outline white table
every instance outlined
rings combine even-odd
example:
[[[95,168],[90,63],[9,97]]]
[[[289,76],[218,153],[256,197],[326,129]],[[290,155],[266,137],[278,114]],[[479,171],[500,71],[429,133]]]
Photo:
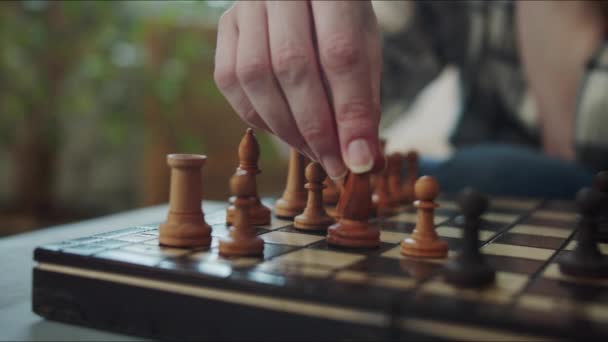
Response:
[[[109,341],[142,340],[139,338],[49,321],[43,319],[32,312],[31,307],[33,252],[37,246],[45,244],[74,238],[83,237],[138,225],[162,222],[166,217],[167,205],[160,205],[65,225],[57,226],[41,230],[0,239],[0,340],[82,340]],[[225,208],[225,204],[221,202],[205,201],[203,207],[206,214]]]

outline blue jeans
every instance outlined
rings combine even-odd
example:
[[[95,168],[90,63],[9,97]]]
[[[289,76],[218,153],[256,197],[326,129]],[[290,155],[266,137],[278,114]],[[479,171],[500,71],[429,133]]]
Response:
[[[433,175],[439,182],[443,193],[455,194],[467,186],[471,186],[480,191],[493,196],[535,197],[561,199],[573,199],[576,193],[581,187],[592,186],[593,172],[573,162],[568,162],[551,158],[535,150],[521,146],[492,144],[484,144],[460,149],[452,156],[446,160],[440,161],[423,158],[420,163],[420,175]]]

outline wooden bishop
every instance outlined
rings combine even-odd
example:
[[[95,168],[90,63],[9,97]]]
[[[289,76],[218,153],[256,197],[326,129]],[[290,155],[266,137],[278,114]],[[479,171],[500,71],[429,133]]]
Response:
[[[306,158],[296,150],[292,148],[290,151],[290,158],[288,168],[287,184],[282,196],[275,204],[275,215],[280,218],[292,219],[296,216],[303,212],[306,205],[307,197],[307,192],[304,187],[305,183],[304,176],[305,160]]]
[[[201,171],[207,157],[203,155],[185,154],[169,154],[167,158],[167,162],[171,169],[170,200],[170,207],[166,221],[159,226],[159,245],[185,248],[209,246],[211,242],[211,228],[205,221],[201,206],[202,194],[202,178]]]
[[[338,222],[328,228],[328,233],[326,239],[329,244],[345,247],[354,248],[374,248],[380,246],[380,232],[378,228],[370,225],[368,221],[370,217],[371,209],[371,193],[370,174],[369,172],[361,174],[349,173],[337,207],[339,211],[340,218]]]
[[[219,254],[225,256],[257,256],[263,254],[264,246],[264,241],[256,235],[256,231],[250,220],[251,207],[252,203],[250,196],[254,189],[255,184],[250,174],[243,172],[233,175],[230,182],[231,191],[235,196],[234,203],[233,224],[230,230],[228,237],[220,239],[219,246]]]
[[[447,242],[439,239],[434,226],[434,211],[439,205],[434,202],[439,193],[439,184],[433,177],[427,176],[422,176],[415,184],[415,194],[418,199],[414,204],[418,211],[416,226],[412,235],[402,241],[400,250],[402,255],[429,258],[442,258],[447,256],[448,248]]]
[[[308,182],[305,186],[308,191],[307,205],[303,213],[295,217],[294,222],[294,227],[303,230],[324,230],[335,221],[327,214],[323,205],[322,191],[324,187],[323,182],[327,175],[318,162],[311,162],[307,167],[305,171],[306,178]]]
[[[257,186],[255,182],[255,178],[261,171],[258,167],[258,163],[260,154],[259,145],[252,129],[248,128],[239,145],[238,153],[239,157],[239,165],[236,172],[245,172],[253,178],[253,188],[250,196],[251,204],[249,208],[250,212],[250,222],[254,225],[265,225],[270,224],[270,209],[266,207],[261,203],[257,190]],[[233,221],[234,213],[236,209],[233,204],[234,196],[229,199],[230,206],[226,210],[226,222],[230,225]]]

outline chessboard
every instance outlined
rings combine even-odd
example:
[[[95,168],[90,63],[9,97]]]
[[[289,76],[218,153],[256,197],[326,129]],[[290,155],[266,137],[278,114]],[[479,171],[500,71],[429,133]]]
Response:
[[[328,245],[325,232],[295,230],[293,221],[272,217],[271,223],[255,227],[256,234],[264,241],[263,257],[222,257],[217,242],[229,234],[225,210],[205,214],[205,220],[211,227],[211,246],[201,248],[176,248],[159,246],[159,224],[143,225],[41,246],[36,249],[33,288],[33,311],[47,319],[140,336],[164,339],[263,340],[372,340],[405,339],[503,340],[608,338],[608,280],[568,276],[561,274],[556,261],[573,250],[577,243],[577,210],[573,202],[527,199],[490,198],[489,209],[483,214],[479,231],[479,250],[496,272],[495,283],[482,289],[463,289],[452,286],[443,279],[444,265],[457,255],[462,241],[463,221],[454,198],[440,195],[434,219],[437,234],[449,244],[448,258],[435,259],[408,257],[400,254],[400,242],[413,233],[417,218],[415,208],[403,205],[395,214],[370,219],[370,224],[380,229],[380,247],[365,249],[351,249]],[[608,253],[608,241],[604,236],[599,246],[602,253]],[[263,203],[273,209],[274,200],[262,199]]]

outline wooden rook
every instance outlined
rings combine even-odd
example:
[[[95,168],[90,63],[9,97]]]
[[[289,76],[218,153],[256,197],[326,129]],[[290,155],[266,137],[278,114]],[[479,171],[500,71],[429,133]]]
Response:
[[[202,198],[202,169],[207,157],[203,155],[187,154],[169,154],[166,161],[171,169],[170,196],[170,207],[166,221],[159,226],[159,245],[183,248],[209,246],[211,242],[211,227],[205,222],[201,204]]]
[[[256,231],[250,220],[251,207],[252,203],[250,195],[254,190],[255,184],[251,176],[244,172],[235,174],[230,181],[231,192],[235,195],[234,203],[233,224],[230,230],[228,237],[220,239],[219,246],[219,253],[223,256],[256,256],[263,255],[264,245],[264,241],[256,235]]]
[[[292,148],[290,151],[290,158],[288,168],[287,184],[282,196],[275,204],[275,216],[280,218],[291,219],[302,213],[306,205],[307,197],[307,192],[305,188],[304,171],[306,158],[296,150]]]
[[[371,207],[371,193],[370,174],[369,173],[357,174],[351,173],[347,175],[346,183],[341,196],[338,207],[340,218],[338,222],[328,228],[327,242],[332,245],[353,248],[377,248],[380,244],[380,232],[378,228],[370,225],[368,221],[370,217]]]
[[[415,184],[418,177],[418,168],[419,166],[418,153],[414,151],[410,151],[405,155],[406,169],[406,174],[402,192],[403,194],[403,204],[409,205],[413,203],[416,198],[415,191]]]
[[[434,211],[439,205],[434,202],[440,191],[439,184],[433,177],[427,176],[422,176],[415,184],[415,196],[419,199],[413,203],[418,210],[416,227],[411,237],[404,239],[401,243],[401,255],[428,258],[442,258],[447,256],[448,248],[447,242],[439,239],[434,226]]]
[[[306,178],[308,182],[305,186],[308,191],[307,205],[303,213],[295,217],[294,222],[294,227],[303,230],[324,230],[335,221],[326,213],[323,203],[323,190],[325,186],[323,182],[327,175],[319,163],[315,162],[311,162],[307,167],[305,171]]]
[[[239,165],[236,172],[244,172],[253,177],[254,181],[250,198],[251,202],[250,211],[250,222],[254,225],[266,225],[270,224],[271,218],[271,214],[270,209],[263,205],[260,200],[255,182],[255,178],[261,171],[258,167],[258,163],[260,154],[259,145],[252,129],[248,128],[239,145],[238,153],[239,157]],[[234,213],[236,209],[233,204],[234,200],[234,196],[229,199],[230,206],[226,210],[226,220],[227,224],[232,224]]]

